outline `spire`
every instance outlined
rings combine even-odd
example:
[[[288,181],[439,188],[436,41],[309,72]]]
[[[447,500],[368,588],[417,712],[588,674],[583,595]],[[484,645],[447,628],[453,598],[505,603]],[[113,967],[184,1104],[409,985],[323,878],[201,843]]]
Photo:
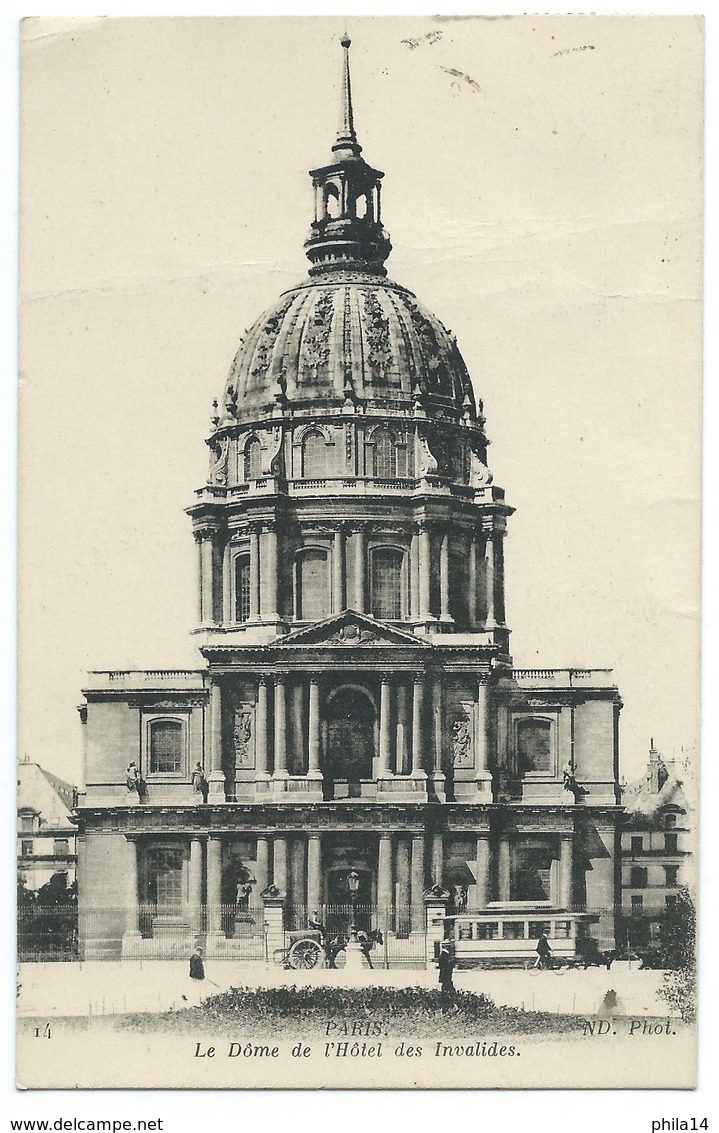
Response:
[[[361,153],[354,125],[349,58],[350,39],[345,33],[340,42],[344,52],[343,61],[340,123],[336,142],[333,146],[331,163],[310,171],[315,195],[315,217],[310,226],[310,235],[305,244],[306,253],[311,262],[310,274],[315,275],[334,270],[350,268],[385,276],[384,263],[391,250],[390,240],[381,223],[381,182],[384,174],[366,163]]]
[[[346,33],[340,41],[344,51],[342,75],[342,86],[339,129],[336,142],[331,149],[337,156],[337,160],[344,160],[359,157],[362,148],[358,143],[354,125],[349,54],[351,40]]]

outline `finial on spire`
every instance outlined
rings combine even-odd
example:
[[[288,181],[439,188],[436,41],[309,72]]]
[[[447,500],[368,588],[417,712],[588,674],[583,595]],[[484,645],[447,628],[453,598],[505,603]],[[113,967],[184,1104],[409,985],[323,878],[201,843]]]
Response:
[[[332,148],[340,159],[353,158],[359,157],[362,148],[358,143],[354,126],[349,55],[349,49],[351,45],[351,40],[346,31],[340,41],[344,52],[342,78],[342,87],[339,128],[336,142]]]

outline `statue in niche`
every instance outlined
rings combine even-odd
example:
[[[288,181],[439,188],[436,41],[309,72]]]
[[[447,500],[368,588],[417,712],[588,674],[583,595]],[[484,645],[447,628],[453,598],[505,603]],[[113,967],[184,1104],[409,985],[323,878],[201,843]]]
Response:
[[[233,741],[235,756],[235,768],[251,768],[254,763],[251,741],[252,737],[252,712],[246,709],[237,709],[235,712],[233,730]]]
[[[455,767],[472,767],[472,735],[466,715],[462,715],[455,720],[452,726],[453,760]]]

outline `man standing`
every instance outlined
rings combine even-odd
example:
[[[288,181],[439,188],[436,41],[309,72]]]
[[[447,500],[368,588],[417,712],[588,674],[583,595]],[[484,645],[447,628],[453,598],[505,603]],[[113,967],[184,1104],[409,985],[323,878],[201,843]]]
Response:
[[[453,973],[455,966],[455,960],[449,943],[441,943],[437,962],[438,966],[438,975],[440,987],[443,999],[453,999],[456,990],[453,983]]]

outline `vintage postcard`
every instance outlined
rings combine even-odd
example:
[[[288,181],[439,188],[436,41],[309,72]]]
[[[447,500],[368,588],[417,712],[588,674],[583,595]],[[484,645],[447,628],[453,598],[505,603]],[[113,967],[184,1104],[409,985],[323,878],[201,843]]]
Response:
[[[21,1088],[692,1088],[696,1082],[696,975],[699,680],[703,22],[691,16],[525,16],[519,17],[34,18],[22,23],[21,165],[20,708],[17,819],[18,921],[17,1080]]]

